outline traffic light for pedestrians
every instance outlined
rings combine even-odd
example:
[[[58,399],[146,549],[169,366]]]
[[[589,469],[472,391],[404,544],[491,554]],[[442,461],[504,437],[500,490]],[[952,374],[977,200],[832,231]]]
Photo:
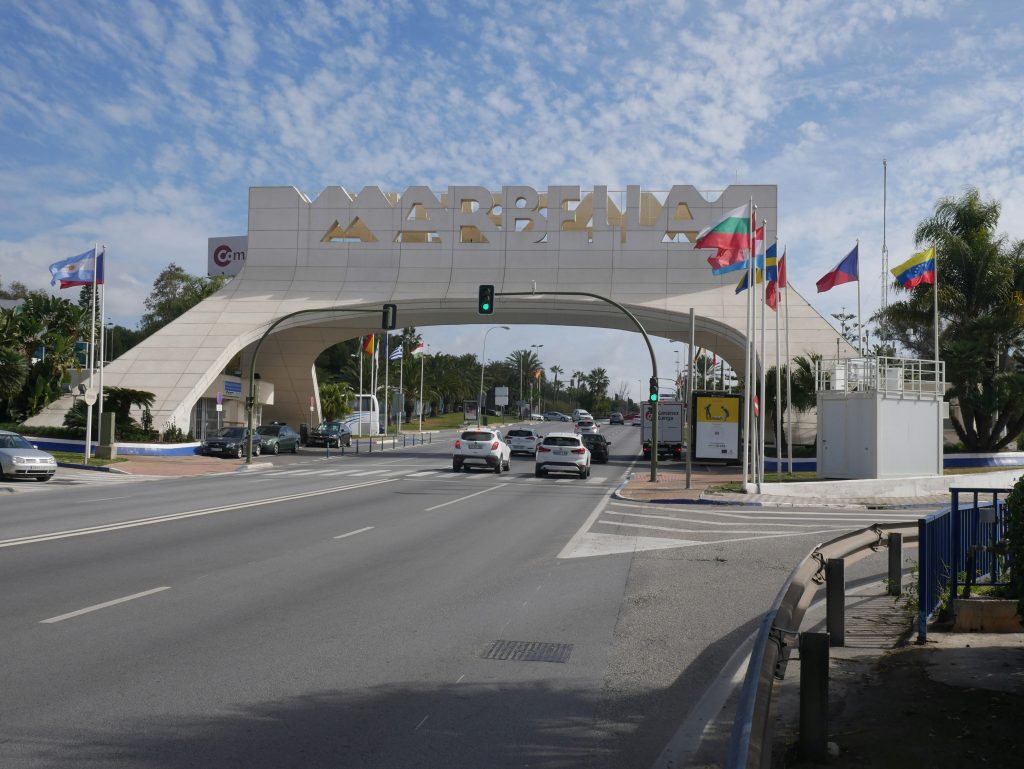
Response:
[[[493,285],[480,285],[478,297],[478,314],[485,315],[489,315],[493,314],[494,308],[494,298],[495,294]]]
[[[382,329],[387,330],[395,330],[397,323],[397,305],[389,303],[383,305],[382,318]]]
[[[659,400],[659,390],[657,377],[652,376],[649,381],[649,400],[652,404]]]

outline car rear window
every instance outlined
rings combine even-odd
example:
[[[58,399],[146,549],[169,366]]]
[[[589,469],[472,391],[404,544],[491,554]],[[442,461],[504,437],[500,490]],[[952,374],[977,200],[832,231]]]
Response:
[[[598,434],[593,434],[582,437],[585,444],[605,443],[606,439],[605,436]]]
[[[530,430],[516,429],[512,429],[507,432],[507,437],[534,437],[534,433]]]
[[[578,424],[581,426],[591,426],[595,423],[592,420],[588,419],[581,419]]]
[[[467,431],[462,433],[461,438],[468,441],[486,441],[493,440],[494,434],[489,432],[477,431]]]
[[[550,436],[544,439],[543,445],[548,446],[555,446],[562,447],[571,446],[576,447],[580,445],[580,439],[574,437],[564,436]]]

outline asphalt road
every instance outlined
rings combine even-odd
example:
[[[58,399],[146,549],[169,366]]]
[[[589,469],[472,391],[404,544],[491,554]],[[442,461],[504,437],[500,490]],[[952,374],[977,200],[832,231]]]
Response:
[[[863,525],[851,516],[809,512],[800,517],[617,502],[610,497],[639,454],[638,430],[627,426],[604,429],[613,442],[611,463],[594,467],[591,479],[534,478],[532,458],[513,458],[512,473],[451,473],[448,441],[380,454],[275,456],[273,468],[251,473],[147,481],[113,477],[21,487],[0,498],[0,632],[5,641],[0,661],[0,767],[650,767],[686,753],[697,704],[746,638],[796,561],[827,532]]]

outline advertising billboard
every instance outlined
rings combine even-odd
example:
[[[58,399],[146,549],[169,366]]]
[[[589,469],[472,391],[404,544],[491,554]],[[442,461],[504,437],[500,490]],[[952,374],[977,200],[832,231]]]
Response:
[[[737,462],[741,458],[740,435],[742,404],[742,397],[736,394],[713,392],[693,392],[693,432],[694,460]]]
[[[208,238],[208,277],[224,275],[231,276],[238,275],[244,266],[246,257],[248,235]]]

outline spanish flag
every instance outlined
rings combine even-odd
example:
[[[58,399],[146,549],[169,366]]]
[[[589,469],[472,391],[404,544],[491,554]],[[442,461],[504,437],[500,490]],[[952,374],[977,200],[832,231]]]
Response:
[[[540,380],[542,375],[542,369],[540,368],[536,368],[534,372],[534,377],[536,380]]]
[[[365,337],[362,345],[362,351],[371,357],[374,353],[375,335],[370,335]]]

